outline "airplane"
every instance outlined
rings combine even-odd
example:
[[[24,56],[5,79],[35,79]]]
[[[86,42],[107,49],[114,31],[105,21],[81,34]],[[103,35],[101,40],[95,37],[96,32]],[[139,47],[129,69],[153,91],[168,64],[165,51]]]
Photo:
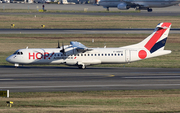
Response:
[[[152,12],[152,8],[157,8],[166,7],[178,4],[180,3],[180,0],[100,0],[99,3],[100,6],[102,6],[107,9],[108,12],[109,10],[109,8],[112,7],[118,8],[120,10],[128,10],[130,8],[135,8],[137,10],[147,10],[148,12]]]
[[[56,48],[37,48],[29,49],[29,48],[17,50],[15,53],[6,58],[6,61],[13,64],[17,67],[20,65],[33,64],[63,64],[73,66],[77,66],[81,69],[85,69],[86,67],[90,65],[103,64],[115,64],[130,63],[132,62],[146,59],[163,55],[170,54],[172,50],[164,50],[165,44],[170,30],[171,24],[172,23],[165,22],[163,23],[159,23],[156,27],[152,34],[139,43],[127,46],[115,48],[89,48],[79,42],[73,41],[70,42],[70,45],[66,45],[62,44],[61,48],[58,41],[58,47]]]

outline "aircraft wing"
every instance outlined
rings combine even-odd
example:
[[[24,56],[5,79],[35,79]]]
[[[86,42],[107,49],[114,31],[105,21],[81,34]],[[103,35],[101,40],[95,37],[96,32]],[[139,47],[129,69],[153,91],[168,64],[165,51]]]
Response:
[[[79,42],[71,41],[70,44],[74,47],[75,47],[78,52],[81,52],[90,51],[94,49],[90,49]]]

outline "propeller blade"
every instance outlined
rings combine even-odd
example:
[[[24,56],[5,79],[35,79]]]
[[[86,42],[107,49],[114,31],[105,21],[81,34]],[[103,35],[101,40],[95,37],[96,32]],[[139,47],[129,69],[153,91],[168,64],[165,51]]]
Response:
[[[59,51],[63,53],[64,56],[65,52],[64,45],[62,41],[62,50]]]
[[[58,42],[58,47],[56,48],[60,48],[59,39]]]

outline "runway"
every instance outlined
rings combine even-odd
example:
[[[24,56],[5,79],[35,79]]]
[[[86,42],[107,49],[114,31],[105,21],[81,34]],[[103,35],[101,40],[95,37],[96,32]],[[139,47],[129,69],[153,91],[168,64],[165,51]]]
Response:
[[[0,34],[148,34],[152,33],[154,29],[0,29]],[[180,34],[180,29],[171,29],[170,32],[172,34]]]
[[[65,91],[78,91],[101,90],[130,90],[161,89],[180,89],[180,70],[172,68],[132,68],[126,67],[112,68],[90,67],[84,70],[79,69],[76,67],[42,67],[28,66],[17,68],[12,67],[14,66],[0,66],[0,90],[5,90],[9,89],[11,93],[12,92],[34,92]]]

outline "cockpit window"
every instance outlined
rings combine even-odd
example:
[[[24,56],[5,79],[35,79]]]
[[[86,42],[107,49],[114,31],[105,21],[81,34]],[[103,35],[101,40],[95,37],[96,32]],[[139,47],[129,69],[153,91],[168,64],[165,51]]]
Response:
[[[17,54],[18,51],[17,51],[12,54]]]
[[[17,51],[13,54],[22,55],[23,55],[23,52]]]
[[[17,55],[20,55],[20,52],[17,52]]]

